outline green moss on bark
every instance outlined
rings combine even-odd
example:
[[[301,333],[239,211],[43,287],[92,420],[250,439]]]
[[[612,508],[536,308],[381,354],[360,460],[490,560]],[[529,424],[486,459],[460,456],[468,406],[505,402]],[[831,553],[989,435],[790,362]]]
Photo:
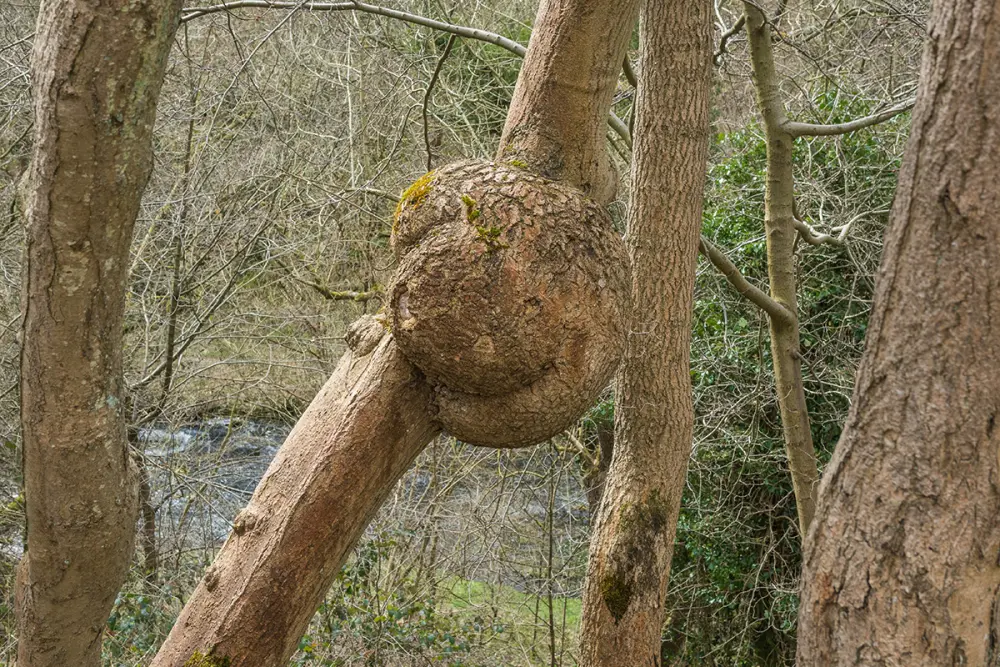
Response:
[[[230,667],[231,661],[229,657],[218,657],[212,656],[199,652],[194,652],[185,663],[183,667]]]
[[[668,526],[671,516],[669,505],[655,489],[641,504],[625,504],[620,511],[618,539],[624,548],[616,551],[618,555],[609,565],[606,573],[601,581],[601,593],[606,606],[617,623],[627,612],[637,587],[659,586],[659,575],[653,546]]]

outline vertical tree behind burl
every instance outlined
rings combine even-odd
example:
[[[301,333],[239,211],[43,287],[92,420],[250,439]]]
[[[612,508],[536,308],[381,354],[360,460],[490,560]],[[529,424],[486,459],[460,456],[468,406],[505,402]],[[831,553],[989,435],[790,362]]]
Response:
[[[631,198],[626,239],[633,270],[631,296],[633,308],[622,366],[616,382],[615,433],[614,453],[592,539],[584,598],[581,659],[586,667],[659,665],[661,628],[676,525],[691,446],[694,420],[689,365],[692,307],[708,148],[711,65],[711,4],[706,0],[682,0],[670,3],[645,0],[641,10],[640,80],[637,93]]]
[[[181,0],[45,0],[40,11],[32,65],[35,103],[34,143],[25,208],[27,232],[22,308],[21,409],[28,550],[19,567],[17,586],[19,666],[99,666],[102,630],[131,559],[136,519],[136,477],[128,450],[123,414],[122,325],[132,229],[152,166],[152,133],[157,99],[181,6]]]
[[[933,5],[915,112],[877,279],[873,314],[846,427],[822,482],[816,521],[806,543],[798,637],[798,665],[822,665],[993,666],[1000,658],[1000,564],[1000,431],[996,428],[1000,406],[1000,126],[1000,3],[996,0],[936,0]]]
[[[819,475],[804,388],[797,298],[796,247],[799,238],[811,245],[844,245],[850,224],[832,230],[832,234],[820,233],[796,216],[793,156],[795,139],[804,136],[833,136],[866,128],[888,120],[910,109],[912,100],[876,114],[837,125],[812,124],[792,121],[787,117],[774,57],[772,22],[756,4],[745,2],[745,14],[727,34],[731,34],[745,22],[759,110],[762,116],[767,148],[767,171],[764,222],[770,290],[769,294],[750,285],[731,261],[708,241],[702,240],[702,251],[742,295],[768,314],[775,383],[790,474],[795,495],[800,535],[805,536],[815,514]]]
[[[463,161],[426,174],[403,193],[393,224],[392,245],[399,262],[384,320],[363,317],[348,333],[349,351],[288,437],[245,510],[235,519],[233,532],[184,609],[152,665],[178,667],[191,663],[262,667],[286,664],[340,566],[389,491],[432,437],[442,429],[469,443],[497,447],[529,446],[553,436],[572,424],[603,390],[618,364],[627,313],[628,261],[605,207],[615,188],[605,148],[607,118],[639,0],[547,0],[541,4],[496,161]]]

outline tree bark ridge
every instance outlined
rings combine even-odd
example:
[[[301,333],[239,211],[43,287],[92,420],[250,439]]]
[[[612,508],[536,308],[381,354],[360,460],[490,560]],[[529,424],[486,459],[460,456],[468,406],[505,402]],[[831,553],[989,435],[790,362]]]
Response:
[[[888,229],[868,338],[845,430],[821,486],[817,520],[807,539],[799,623],[798,665],[996,665],[1000,640],[995,612],[1000,598],[1000,469],[996,423],[1000,405],[1000,197],[996,179],[1000,162],[1000,3],[995,0],[935,1],[913,124]]]

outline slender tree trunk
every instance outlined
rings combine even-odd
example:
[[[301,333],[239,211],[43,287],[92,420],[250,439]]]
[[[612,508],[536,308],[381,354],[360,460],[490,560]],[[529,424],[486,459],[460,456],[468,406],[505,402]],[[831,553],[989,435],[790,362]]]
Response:
[[[151,134],[169,49],[179,18],[180,0],[139,0],[129,3],[93,0],[48,0],[42,4],[34,50],[35,144],[28,185],[26,262],[22,301],[21,413],[23,436],[28,549],[18,571],[17,602],[19,632],[18,664],[27,667],[100,665],[101,633],[127,569],[133,549],[136,518],[136,473],[129,455],[122,406],[122,322],[132,229],[152,164]]]
[[[787,310],[789,317],[769,317],[772,356],[776,388],[801,535],[805,535],[814,516],[819,473],[805,400],[801,363],[794,252],[797,234],[794,224],[793,136],[785,129],[786,120],[775,69],[770,26],[757,6],[745,2],[746,24],[759,107],[763,117],[767,143],[767,173],[765,203],[765,227],[771,297]]]
[[[500,144],[499,160],[523,160],[534,171],[548,178],[567,181],[598,202],[606,204],[613,199],[617,184],[606,149],[606,121],[638,10],[639,0],[541,0],[529,46],[508,113]]]
[[[917,104],[886,239],[867,342],[845,430],[822,484],[816,521],[807,539],[799,623],[798,665],[992,666],[1000,662],[1000,636],[997,626],[1000,603],[1000,477],[998,417],[1000,406],[1000,191],[1000,3],[996,0],[937,0],[933,6]]]
[[[404,258],[407,280],[398,277],[392,298],[395,338],[369,318],[359,321],[352,350],[291,432],[219,554],[152,663],[153,667],[183,667],[193,657],[232,667],[266,667],[286,664],[327,588],[376,509],[413,460],[447,420],[477,419],[462,424],[486,442],[507,424],[499,424],[495,411],[509,403],[504,395],[467,393],[467,404],[439,377],[424,376],[409,363],[400,348],[408,327],[429,320],[417,288],[424,279],[438,291],[460,287],[449,283],[451,264],[443,262],[417,272]],[[551,92],[533,95],[533,88],[546,88],[545,61],[556,59],[557,90],[590,90],[587,99],[605,100],[602,108],[580,121],[595,124],[584,133],[602,138],[577,144],[578,123],[559,123],[546,135],[564,153],[556,155],[549,144],[513,141],[500,157],[519,161],[517,168],[476,165],[447,167],[425,176],[404,193],[394,228],[394,246],[419,243],[422,222],[417,213],[459,209],[461,228],[480,231],[473,243],[487,256],[514,261],[500,253],[520,241],[501,236],[503,230],[480,220],[494,215],[486,203],[498,199],[489,189],[499,190],[523,172],[517,196],[535,197],[530,209],[540,220],[521,220],[534,225],[531,238],[548,224],[563,232],[593,213],[574,189],[544,185],[527,170],[557,163],[579,167],[545,174],[580,189],[610,179],[603,132],[616,82],[605,70],[617,71],[626,49],[637,0],[626,3],[557,0],[543,5],[515,96],[527,96],[515,112],[531,119],[546,118],[535,106],[566,103]],[[553,364],[548,387],[568,387],[604,361],[580,338],[581,344],[567,346],[572,353]],[[526,402],[511,414],[524,421],[509,446],[529,444],[532,422],[553,406],[531,404],[537,383],[510,390]],[[467,193],[451,198],[437,178],[457,174],[474,176],[493,169],[478,201]],[[593,49],[604,49],[603,59],[578,62],[571,68],[555,57],[569,33]],[[576,269],[613,248],[590,246],[586,258],[559,254],[559,274],[586,277]],[[457,296],[451,291],[452,309],[489,299],[487,292]],[[493,342],[481,336],[471,351],[492,362]],[[607,294],[622,280],[621,266],[605,270]],[[546,241],[559,248],[576,248],[576,239],[565,235]],[[559,200],[537,200],[541,187],[550,187]],[[552,278],[550,301],[558,301],[560,283]],[[369,356],[368,338],[382,338]],[[514,125],[540,129],[539,120]],[[604,242],[613,237],[608,231],[594,237]],[[580,402],[580,396],[566,396],[566,402]],[[590,322],[577,310],[569,315]],[[500,198],[518,200],[507,190]],[[419,350],[423,338],[409,343]],[[431,354],[435,361],[450,355]],[[535,293],[526,302],[541,301]]]
[[[708,153],[711,58],[711,4],[705,0],[684,0],[668,4],[646,0],[641,13],[641,54],[631,199],[627,238],[633,269],[632,300],[634,313],[617,382],[614,453],[592,539],[584,600],[581,664],[587,667],[642,667],[660,664],[660,640],[674,536],[692,439],[693,411],[689,365],[692,304]]]

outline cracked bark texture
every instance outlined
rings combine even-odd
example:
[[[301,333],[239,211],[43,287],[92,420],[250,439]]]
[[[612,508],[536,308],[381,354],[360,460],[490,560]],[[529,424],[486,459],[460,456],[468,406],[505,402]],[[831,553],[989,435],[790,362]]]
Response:
[[[133,549],[137,507],[135,465],[130,461],[123,413],[122,326],[130,242],[143,191],[152,167],[152,133],[156,104],[180,10],[181,0],[48,0],[41,5],[33,56],[35,135],[25,211],[27,223],[24,280],[22,292],[21,416],[28,547],[17,575],[18,666],[99,666],[102,632],[117,593],[124,580]]]
[[[671,3],[644,1],[641,13],[641,51],[631,201],[626,239],[633,270],[631,297],[633,308],[623,361],[616,383],[616,429],[613,456],[591,542],[581,633],[581,664],[587,667],[647,667],[660,664],[660,639],[676,524],[692,441],[693,412],[689,365],[692,304],[708,153],[711,45],[711,4],[705,0],[682,0]]]
[[[806,543],[798,638],[798,665],[905,665],[909,667],[952,665],[997,665],[1000,659],[997,613],[1000,596],[1000,433],[995,429],[1000,400],[1000,186],[1000,2],[993,0],[937,1],[933,5],[917,105],[887,235],[868,338],[845,431],[822,482],[817,516]]]
[[[568,185],[557,183],[503,163],[472,160],[455,163],[425,175],[402,201],[393,228],[392,244],[400,262],[389,294],[393,334],[407,358],[422,371],[435,389],[436,418],[448,433],[468,443],[494,447],[526,447],[553,437],[573,425],[605,389],[620,361],[628,309],[629,272],[626,251],[606,209]]]

